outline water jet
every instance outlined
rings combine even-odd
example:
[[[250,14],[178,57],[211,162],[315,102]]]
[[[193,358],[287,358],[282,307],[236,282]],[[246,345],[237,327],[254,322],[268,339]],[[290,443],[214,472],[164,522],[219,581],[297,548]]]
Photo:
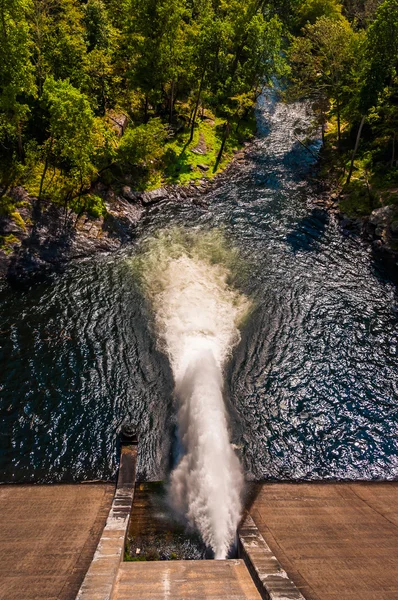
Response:
[[[182,450],[178,463],[170,477],[170,498],[174,507],[199,531],[205,544],[211,548],[216,559],[226,558],[233,542],[241,512],[241,496],[243,484],[243,474],[240,462],[231,445],[229,422],[223,396],[225,366],[240,338],[239,328],[250,308],[250,302],[232,283],[235,274],[232,269],[237,262],[237,252],[228,245],[221,231],[197,232],[175,229],[162,232],[148,243],[142,258],[141,270],[144,290],[153,310],[155,330],[160,348],[168,356],[174,377],[179,437]]]

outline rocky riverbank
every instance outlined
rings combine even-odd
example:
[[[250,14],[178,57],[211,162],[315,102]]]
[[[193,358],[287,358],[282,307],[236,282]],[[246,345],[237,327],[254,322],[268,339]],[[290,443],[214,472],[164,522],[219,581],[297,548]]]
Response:
[[[206,193],[222,185],[231,175],[244,167],[251,144],[247,142],[244,149],[236,153],[232,161],[223,172],[211,179],[205,177],[185,185],[171,185],[142,193],[126,185],[117,191],[99,182],[94,185],[93,192],[104,200],[107,212],[105,217],[94,218],[87,215],[79,216],[71,212],[66,214],[63,208],[50,203],[44,206],[39,219],[35,218],[36,198],[32,197],[21,187],[12,188],[8,194],[17,204],[19,217],[14,215],[0,216],[0,235],[10,241],[8,248],[0,248],[0,277],[6,278],[12,285],[26,285],[44,278],[54,271],[62,272],[71,261],[89,257],[99,253],[114,252],[133,240],[137,224],[151,206],[170,202],[185,203],[207,206]],[[398,277],[398,207],[394,205],[380,206],[367,216],[355,217],[345,214],[341,208],[342,192],[332,188],[329,181],[319,180],[319,194],[315,203],[316,207],[324,209],[337,220],[345,235],[359,235],[370,243],[376,257],[384,262]]]
[[[94,218],[87,215],[79,216],[72,212],[65,213],[63,208],[50,203],[42,207],[40,218],[35,217],[37,199],[31,196],[20,186],[10,189],[8,194],[17,205],[17,211],[0,217],[0,234],[8,243],[0,249],[0,276],[7,279],[12,285],[25,285],[41,279],[56,271],[62,271],[70,261],[84,258],[100,253],[116,251],[123,245],[133,240],[137,224],[151,205],[169,202],[190,203],[206,206],[205,196],[207,192],[220,186],[236,171],[242,168],[246,162],[245,151],[250,145],[247,141],[244,149],[236,153],[233,159],[223,172],[210,179],[205,177],[183,186],[171,185],[147,192],[139,192],[126,185],[117,191],[99,182],[93,186],[93,193],[103,198],[107,211],[104,217]]]
[[[345,197],[343,191],[332,186],[328,180],[320,179],[318,183],[319,187],[319,195],[314,204],[317,208],[325,209],[333,218],[337,220],[344,235],[358,235],[370,244],[376,259],[382,261],[389,269],[394,279],[398,279],[398,206],[389,204],[374,209],[369,215],[359,216],[347,215],[341,207]]]

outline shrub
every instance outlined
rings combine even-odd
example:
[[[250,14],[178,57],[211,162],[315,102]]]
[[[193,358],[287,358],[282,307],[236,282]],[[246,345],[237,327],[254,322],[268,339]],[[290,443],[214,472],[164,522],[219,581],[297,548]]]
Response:
[[[160,162],[163,157],[164,149],[164,144],[168,136],[168,130],[158,117],[149,121],[147,125],[142,125],[127,130],[121,141],[119,148],[120,159],[122,163],[126,163],[132,166],[137,166],[152,170]]]

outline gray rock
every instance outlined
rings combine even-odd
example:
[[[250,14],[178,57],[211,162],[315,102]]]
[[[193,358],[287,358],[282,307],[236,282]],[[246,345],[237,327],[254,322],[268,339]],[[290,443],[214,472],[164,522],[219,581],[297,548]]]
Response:
[[[385,226],[383,225],[377,225],[377,226],[375,230],[375,236],[381,238],[383,235],[385,230]]]
[[[398,220],[394,220],[390,225],[390,229],[391,233],[394,237],[398,237]]]
[[[128,118],[126,114],[116,112],[112,110],[108,112],[108,116],[112,124],[114,129],[119,137],[123,135],[127,127],[128,122]]]
[[[27,191],[21,186],[17,186],[15,187],[10,189],[8,193],[9,196],[14,200],[18,202],[26,201],[29,200],[29,195]]]
[[[122,191],[122,196],[131,202],[137,202],[141,200],[142,196],[142,192],[139,192],[132,190],[132,188],[128,186],[123,186]]]
[[[383,244],[381,240],[374,240],[372,243],[372,245],[373,249],[377,251],[377,250],[381,250],[383,248]]]
[[[141,197],[141,200],[144,205],[147,205],[167,200],[169,197],[168,191],[163,188],[159,188],[152,191],[143,193]]]
[[[0,234],[5,235],[16,235],[20,237],[26,237],[26,234],[21,227],[17,224],[10,218],[0,219]]]
[[[376,227],[380,225],[385,227],[395,214],[397,210],[395,206],[386,206],[374,210],[371,214],[369,218],[369,223]]]
[[[204,171],[208,171],[209,170],[209,166],[204,164],[198,164],[197,166],[200,170]]]

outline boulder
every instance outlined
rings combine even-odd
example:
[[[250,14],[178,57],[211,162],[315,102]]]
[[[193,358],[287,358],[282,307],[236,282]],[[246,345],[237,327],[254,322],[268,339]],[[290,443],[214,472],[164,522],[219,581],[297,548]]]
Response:
[[[27,191],[21,186],[17,186],[12,188],[11,188],[8,193],[9,196],[15,201],[19,202],[28,201],[29,199],[29,195]]]
[[[207,152],[207,147],[205,139],[204,134],[201,132],[199,136],[199,140],[197,145],[195,148],[191,149],[191,152],[198,155],[205,155]]]
[[[198,164],[197,166],[200,170],[204,171],[208,171],[209,170],[209,166],[204,164]]]
[[[397,210],[395,206],[390,205],[376,209],[372,212],[369,218],[369,223],[375,227],[382,226],[386,227],[391,219],[392,219]]]
[[[381,240],[374,240],[372,243],[372,248],[377,251],[379,251],[383,248],[383,244]]]
[[[398,220],[396,219],[395,221],[394,219],[390,225],[390,230],[393,237],[398,237]]]
[[[126,199],[131,202],[139,202],[142,198],[142,192],[139,192],[132,190],[132,188],[128,186],[123,186],[122,191],[122,196]]]
[[[169,195],[166,189],[160,188],[152,191],[146,192],[141,195],[141,200],[144,205],[147,205],[160,202],[165,201],[169,199]]]
[[[3,235],[19,235],[23,232],[22,228],[11,219],[7,218],[8,219],[0,219],[0,234]]]
[[[377,226],[374,233],[376,237],[381,238],[383,237],[383,234],[385,230],[385,228],[382,224],[378,225]]]

